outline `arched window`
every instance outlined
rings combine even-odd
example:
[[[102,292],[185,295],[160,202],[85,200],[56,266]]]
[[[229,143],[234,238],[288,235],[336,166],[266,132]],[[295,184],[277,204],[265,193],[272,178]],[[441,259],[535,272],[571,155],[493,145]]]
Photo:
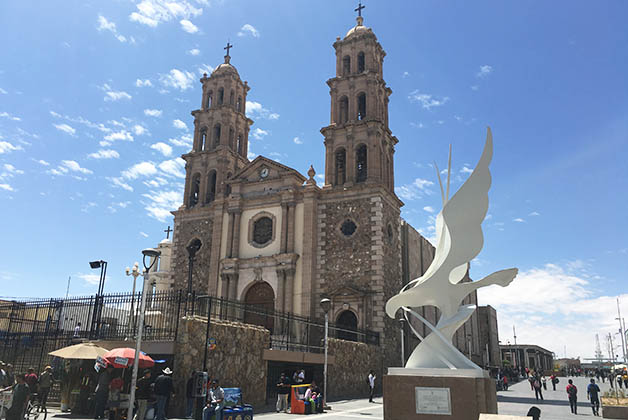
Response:
[[[348,119],[349,107],[349,102],[347,97],[343,96],[339,101],[339,115],[338,122],[341,124],[347,123]]]
[[[197,204],[198,204],[199,199],[200,187],[200,174],[196,173],[198,174],[194,174],[191,181],[189,199],[189,207],[193,207]]]
[[[236,109],[238,112],[242,112],[242,97],[240,96],[238,96],[236,107]]]
[[[224,101],[224,88],[221,87],[218,92],[218,105],[222,105]]]
[[[359,52],[357,58],[357,72],[360,73],[361,73],[365,71],[365,56],[364,52]]]
[[[230,149],[233,150],[234,150],[234,130],[231,126],[229,129],[229,138],[228,140]]]
[[[241,155],[243,155],[243,149],[244,145],[242,139],[242,134],[239,134],[237,138],[237,153]]]
[[[342,62],[342,75],[349,75],[351,71],[351,60],[349,56],[347,55],[348,56],[344,56]]]
[[[205,108],[208,109],[212,106],[212,101],[213,91],[210,90],[207,95],[206,101],[206,105]]]
[[[357,341],[357,336],[356,332],[358,323],[356,315],[350,310],[343,310],[339,315],[336,321],[337,333],[337,338],[350,341]]]
[[[343,185],[346,181],[346,152],[344,148],[340,148],[342,149],[337,150],[335,154],[335,185]]]
[[[362,120],[366,118],[366,94],[364,93],[360,93],[357,98],[358,119],[358,120]]]
[[[207,129],[204,127],[202,127],[200,133],[200,140],[201,150],[206,150],[207,146]]]
[[[252,238],[256,245],[261,246],[268,244],[272,240],[273,236],[273,222],[271,218],[266,216],[258,219],[253,223],[253,233]]]
[[[358,183],[366,181],[367,177],[367,146],[363,144],[356,149],[356,182]]]
[[[214,149],[220,144],[221,130],[221,126],[220,124],[216,124],[214,127],[212,149]]]
[[[225,183],[224,193],[225,197],[229,197],[231,193],[231,186],[229,183]],[[231,172],[228,172],[226,178],[226,180],[229,180],[231,178],[232,174]]]
[[[232,89],[230,93],[230,98],[229,103],[230,105],[234,105],[234,92]]]
[[[216,196],[216,179],[217,175],[215,170],[212,170],[208,175],[208,179],[206,197],[205,201],[206,203],[210,203],[214,201]]]

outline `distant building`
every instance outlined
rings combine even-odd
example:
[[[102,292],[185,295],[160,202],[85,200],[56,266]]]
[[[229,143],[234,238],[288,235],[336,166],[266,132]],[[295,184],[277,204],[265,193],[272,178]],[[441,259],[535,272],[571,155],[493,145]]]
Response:
[[[527,368],[531,370],[542,369],[543,371],[552,370],[554,366],[553,352],[536,345],[528,344],[520,344],[516,345],[500,345],[501,356],[502,360],[509,362],[511,366],[519,368]]]
[[[566,369],[579,369],[582,367],[581,362],[579,358],[562,358],[554,360],[554,367],[559,370]]]
[[[502,359],[500,351],[498,332],[498,322],[495,308],[489,305],[478,307],[479,346],[482,352],[483,366],[502,366]]]

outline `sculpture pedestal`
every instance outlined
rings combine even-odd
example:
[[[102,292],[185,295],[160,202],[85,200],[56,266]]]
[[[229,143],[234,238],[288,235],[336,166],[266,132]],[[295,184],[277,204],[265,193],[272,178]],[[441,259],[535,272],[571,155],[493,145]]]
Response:
[[[388,374],[383,377],[383,388],[384,420],[391,420],[401,419],[408,420],[445,420],[449,418],[459,420],[477,420],[480,413],[497,413],[496,385],[494,380],[485,372],[480,370],[466,369],[451,370],[447,369],[432,369],[388,368]]]

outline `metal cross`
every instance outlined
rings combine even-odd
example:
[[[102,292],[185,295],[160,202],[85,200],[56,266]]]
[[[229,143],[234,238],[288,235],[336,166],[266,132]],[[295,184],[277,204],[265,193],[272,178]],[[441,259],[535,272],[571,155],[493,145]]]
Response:
[[[169,236],[170,232],[174,232],[173,231],[170,227],[169,225],[168,228],[165,230],[163,231],[167,233],[167,238],[165,239],[169,239]]]
[[[361,5],[361,2],[359,2],[359,4],[357,8],[353,10],[358,12],[358,16],[362,17],[361,16],[361,10],[365,8],[366,6]]]
[[[227,46],[223,48],[227,51],[226,55],[229,56],[229,51],[231,47],[232,49],[233,45],[230,44],[228,40]]]

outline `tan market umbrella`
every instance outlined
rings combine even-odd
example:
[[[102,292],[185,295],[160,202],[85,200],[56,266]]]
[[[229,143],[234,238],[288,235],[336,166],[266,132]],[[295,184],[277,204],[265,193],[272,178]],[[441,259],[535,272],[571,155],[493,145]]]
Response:
[[[94,360],[108,352],[108,350],[104,348],[100,347],[93,343],[88,342],[86,343],[82,343],[66,347],[49,353],[50,355],[66,359],[77,359]]]

